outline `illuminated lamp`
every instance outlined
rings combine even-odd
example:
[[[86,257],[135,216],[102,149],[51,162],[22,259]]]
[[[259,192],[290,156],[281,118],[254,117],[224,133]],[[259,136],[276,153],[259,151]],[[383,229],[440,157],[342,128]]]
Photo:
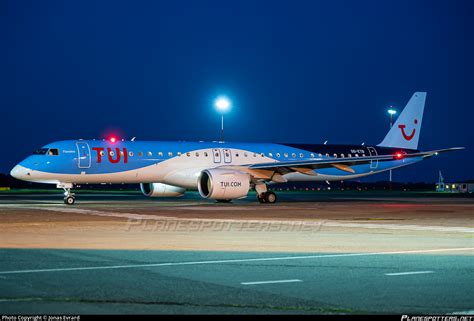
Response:
[[[403,158],[404,154],[402,152],[398,152],[396,153],[395,154],[395,159],[399,160]]]

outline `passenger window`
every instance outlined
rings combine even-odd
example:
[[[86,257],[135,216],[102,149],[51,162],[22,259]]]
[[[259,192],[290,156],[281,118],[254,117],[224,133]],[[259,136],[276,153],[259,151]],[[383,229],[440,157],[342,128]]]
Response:
[[[120,154],[122,156],[124,156],[124,153],[121,149]]]
[[[319,158],[322,158],[322,154],[320,152],[318,155]]]
[[[336,158],[337,158],[337,154],[332,155]]]
[[[189,152],[187,152],[186,155],[188,157],[190,157],[191,153]]]
[[[260,153],[260,156],[263,157],[264,157],[264,153]]]
[[[296,158],[296,154],[294,153],[292,153],[292,157],[295,158]]]
[[[329,154],[327,153],[325,154],[326,158],[329,158]]]
[[[196,157],[199,157],[199,153],[197,151],[195,154]]]
[[[248,155],[245,151],[244,156],[244,157],[248,157]]]
[[[143,152],[140,151],[138,154],[139,157],[142,157],[143,156]]]
[[[239,157],[239,154],[237,153],[236,152],[235,157]]]
[[[341,157],[344,158],[344,154],[341,154]]]
[[[280,158],[280,153],[276,153],[276,157],[279,158]]]
[[[304,154],[302,153],[300,153],[300,158],[304,158]]]
[[[177,156],[181,156],[183,154],[181,152],[177,152]]]
[[[288,153],[284,153],[284,157],[287,158],[288,158]]]
[[[109,154],[110,156],[114,156],[116,154],[112,151],[110,151]]]
[[[359,157],[359,155],[357,154],[355,154],[355,157]]]
[[[161,153],[160,151],[158,154],[159,157],[162,157],[163,155],[162,151]]]
[[[315,156],[314,152],[313,154],[312,152],[310,155],[311,158],[314,158]]]
[[[269,157],[273,157],[273,154],[272,153],[268,153]]]
[[[353,156],[350,154],[348,154],[348,157],[351,158]]]
[[[168,152],[168,156],[171,157],[173,156],[173,153],[172,152]]]
[[[204,152],[204,156],[207,157],[208,157],[208,153],[206,152]]]
[[[130,157],[133,157],[134,155],[133,151],[130,151],[129,154]]]
[[[100,151],[100,155],[103,156],[105,155],[105,152],[104,151]]]
[[[152,152],[149,151],[147,154],[147,156],[151,157],[152,156]]]

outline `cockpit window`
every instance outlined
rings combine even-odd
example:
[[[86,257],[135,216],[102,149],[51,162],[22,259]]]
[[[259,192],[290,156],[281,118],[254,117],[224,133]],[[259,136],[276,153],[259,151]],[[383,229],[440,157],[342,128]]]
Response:
[[[45,155],[48,151],[48,149],[46,148],[43,148],[39,149],[33,152],[34,155]]]
[[[54,148],[50,149],[49,150],[48,155],[52,156],[56,156],[59,155],[59,150],[57,149],[52,149]]]

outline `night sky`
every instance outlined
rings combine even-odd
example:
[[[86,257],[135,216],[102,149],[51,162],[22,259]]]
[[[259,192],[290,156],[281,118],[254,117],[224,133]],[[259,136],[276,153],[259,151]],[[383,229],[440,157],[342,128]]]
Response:
[[[234,109],[225,116],[227,141],[329,143],[379,144],[389,129],[388,105],[394,105],[401,110],[415,91],[428,91],[419,148],[425,150],[465,145],[466,151],[449,153],[394,172],[394,181],[436,181],[439,168],[448,181],[474,179],[473,163],[474,155],[474,79],[474,1],[387,1],[241,1],[44,1],[0,0],[0,125],[2,140],[0,172],[6,173],[35,149],[52,141],[83,138],[100,138],[112,131],[128,139],[134,136],[139,140],[217,140],[220,133],[220,117],[213,107],[214,97],[224,94],[232,99]],[[386,173],[374,178],[386,180]]]

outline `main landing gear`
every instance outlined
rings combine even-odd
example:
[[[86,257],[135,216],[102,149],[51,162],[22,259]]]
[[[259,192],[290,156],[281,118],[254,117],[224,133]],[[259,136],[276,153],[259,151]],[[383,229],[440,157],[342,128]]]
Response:
[[[67,205],[73,205],[75,202],[75,194],[71,192],[71,188],[73,187],[73,184],[69,183],[60,183],[62,184],[58,184],[57,187],[60,188],[64,189],[64,203]]]
[[[268,191],[266,184],[255,184],[255,189],[257,193],[257,200],[261,203],[267,203],[272,204],[276,202],[277,198],[276,194],[272,191]]]
[[[276,202],[277,198],[275,193],[271,191],[267,191],[267,192],[261,194],[257,194],[257,200],[261,203],[268,203],[272,204]]]

